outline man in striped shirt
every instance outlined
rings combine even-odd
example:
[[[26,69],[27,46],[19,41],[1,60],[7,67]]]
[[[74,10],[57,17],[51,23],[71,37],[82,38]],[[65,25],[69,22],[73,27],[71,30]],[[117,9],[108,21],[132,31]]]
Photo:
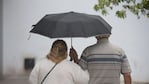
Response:
[[[85,70],[87,69],[89,72],[90,77],[89,84],[120,84],[120,74],[122,74],[124,78],[124,84],[131,84],[131,74],[130,76],[131,71],[129,63],[127,57],[122,48],[119,47],[110,43],[108,39],[110,35],[108,34],[106,34],[102,35],[96,35],[97,43],[93,45],[86,48],[83,52],[79,61],[78,58],[76,51],[72,48],[70,50],[70,57],[73,58],[76,63],[77,63]]]

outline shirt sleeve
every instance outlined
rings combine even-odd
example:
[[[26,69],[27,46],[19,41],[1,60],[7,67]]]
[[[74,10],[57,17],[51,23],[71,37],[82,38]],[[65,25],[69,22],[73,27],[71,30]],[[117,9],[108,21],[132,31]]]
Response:
[[[81,69],[81,67],[77,65],[75,65],[73,69],[73,73],[74,71],[73,75],[74,81],[75,83],[73,84],[88,84],[89,80],[89,75],[87,70],[85,70]]]
[[[123,55],[121,59],[122,59],[121,67],[121,71],[122,75],[123,73],[127,73],[131,72],[130,64],[129,63],[126,55]]]
[[[29,77],[29,83],[32,84],[38,84],[38,77],[39,69],[39,65],[36,64],[32,71],[31,72],[30,76]]]
[[[83,70],[87,70],[87,57],[85,51],[84,51],[81,56],[79,62],[79,64]]]

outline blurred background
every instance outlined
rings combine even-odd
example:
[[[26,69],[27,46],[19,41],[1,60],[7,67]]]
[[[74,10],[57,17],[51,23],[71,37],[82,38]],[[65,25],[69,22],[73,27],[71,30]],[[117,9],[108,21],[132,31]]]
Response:
[[[33,67],[36,62],[43,57],[45,57],[49,51],[51,47],[51,45],[55,39],[51,39],[46,37],[35,34],[31,34],[28,32],[32,29],[32,25],[36,24],[41,18],[47,14],[55,13],[59,13],[72,11],[99,15],[105,19],[113,28],[112,31],[112,35],[110,39],[111,42],[122,47],[127,55],[132,69],[132,78],[133,82],[140,84],[144,83],[149,84],[149,65],[148,67],[149,56],[148,51],[149,53],[149,37],[148,39],[149,33],[149,19],[143,16],[142,15],[140,19],[136,19],[138,18],[132,14],[128,12],[127,18],[125,19],[120,19],[115,16],[112,12],[112,11],[109,12],[110,14],[106,16],[102,16],[99,12],[96,12],[93,8],[94,6],[97,2],[97,0],[0,0],[0,84],[9,84],[11,81],[11,84],[27,84],[27,82],[29,74]],[[77,51],[79,55],[80,56],[84,48],[95,43],[96,43],[96,39],[94,37],[90,37],[88,38],[73,38],[73,46]],[[70,38],[60,38],[66,41],[68,45],[68,48],[70,48],[71,41]],[[31,35],[30,39],[28,41],[28,37]]]

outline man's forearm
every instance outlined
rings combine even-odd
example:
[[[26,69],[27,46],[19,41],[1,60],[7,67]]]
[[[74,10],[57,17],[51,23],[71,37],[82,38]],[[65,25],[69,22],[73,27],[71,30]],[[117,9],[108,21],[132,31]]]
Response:
[[[123,74],[124,78],[124,84],[132,84],[131,76],[130,73],[125,73]]]

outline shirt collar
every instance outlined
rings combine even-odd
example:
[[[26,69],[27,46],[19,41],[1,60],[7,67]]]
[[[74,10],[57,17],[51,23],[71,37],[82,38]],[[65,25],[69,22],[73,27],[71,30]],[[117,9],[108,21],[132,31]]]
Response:
[[[97,44],[106,43],[108,43],[110,41],[106,38],[101,38],[103,39],[99,39],[97,42]]]

